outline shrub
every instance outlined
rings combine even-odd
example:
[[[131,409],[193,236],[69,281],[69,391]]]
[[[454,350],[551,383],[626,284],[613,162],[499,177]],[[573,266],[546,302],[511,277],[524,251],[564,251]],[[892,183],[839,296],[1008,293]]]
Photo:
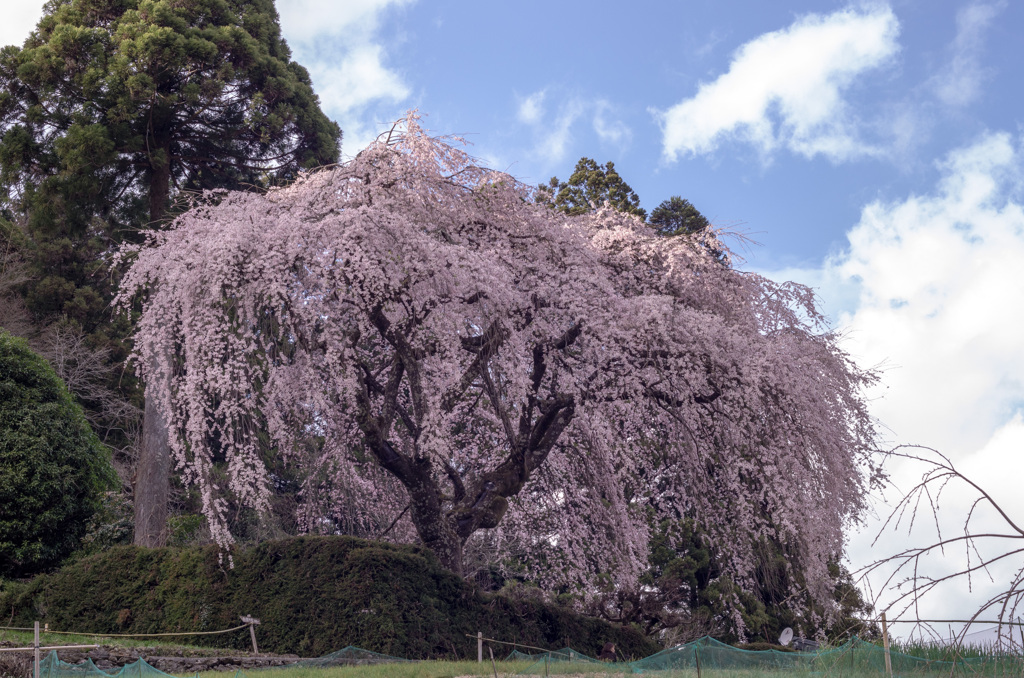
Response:
[[[122,545],[81,559],[52,574],[39,577],[28,583],[12,583],[0,592],[0,610],[18,626],[37,619],[58,630],[110,633],[144,633],[225,629],[239,624],[241,614],[261,619],[257,634],[261,651],[319,656],[349,645],[407,658],[476,657],[476,640],[465,637],[482,631],[487,637],[558,649],[568,642],[581,652],[596,655],[605,642],[614,642],[625,656],[647,656],[660,648],[634,629],[623,628],[544,602],[486,595],[447,570],[427,549],[341,537],[301,537],[264,543],[249,550],[233,552],[234,569],[221,562],[216,546],[150,549]],[[241,631],[230,634],[204,636],[191,642],[245,649],[251,647],[248,633]]]
[[[54,371],[43,358],[32,352],[25,341],[0,330],[0,577],[26,576],[56,565],[77,548],[92,516],[100,505],[102,492],[113,483],[115,475],[107,452],[89,427],[82,412]]]

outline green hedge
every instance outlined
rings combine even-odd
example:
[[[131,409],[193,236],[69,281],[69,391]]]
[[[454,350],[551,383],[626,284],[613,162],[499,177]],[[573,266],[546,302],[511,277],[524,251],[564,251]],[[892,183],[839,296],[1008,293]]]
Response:
[[[240,614],[260,618],[257,635],[261,650],[317,657],[349,645],[406,658],[476,657],[476,641],[464,636],[481,630],[487,637],[558,649],[569,641],[575,649],[593,656],[610,640],[627,656],[645,657],[661,648],[634,629],[622,628],[551,605],[484,594],[443,568],[430,552],[421,548],[366,541],[348,537],[301,537],[272,542],[233,554],[234,569],[221,562],[217,547],[146,549],[125,545],[82,559],[55,572],[24,583],[5,583],[0,591],[0,616],[18,626],[29,626],[33,620],[48,623],[51,629],[111,633],[144,633],[225,629],[239,624]],[[182,641],[241,649],[251,648],[248,632],[242,631]]]
[[[116,485],[116,476],[107,451],[90,428],[81,409],[51,366],[31,350],[25,340],[11,335],[0,327],[0,577],[24,577],[53,568],[79,547],[89,521],[100,506],[103,491]]]

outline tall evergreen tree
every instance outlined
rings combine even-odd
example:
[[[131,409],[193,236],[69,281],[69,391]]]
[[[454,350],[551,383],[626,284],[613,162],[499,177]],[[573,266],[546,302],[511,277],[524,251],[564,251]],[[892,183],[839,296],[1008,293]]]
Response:
[[[674,196],[660,203],[652,212],[648,221],[660,235],[671,236],[686,234],[692,235],[700,232],[709,227],[710,223],[689,201],[678,196]]]
[[[638,196],[615,170],[614,163],[610,161],[603,165],[599,165],[592,159],[583,157],[578,162],[568,181],[562,182],[556,177],[552,177],[548,184],[539,187],[537,200],[570,215],[581,215],[600,207],[606,202],[616,210],[635,215],[645,220],[646,211],[640,207]]]
[[[78,321],[98,342],[122,338],[124,328],[108,328],[112,284],[106,258],[116,244],[147,226],[155,227],[170,214],[178,195],[205,189],[259,187],[293,178],[302,169],[337,161],[341,130],[322,113],[306,69],[291,60],[272,0],[49,0],[40,23],[23,46],[0,49],[0,209],[23,218],[34,247],[30,259],[34,278],[25,290],[28,306],[40,318],[62,314]],[[162,542],[170,464],[162,425],[155,420],[156,411],[147,402],[145,431],[136,487],[137,543],[153,546]]]

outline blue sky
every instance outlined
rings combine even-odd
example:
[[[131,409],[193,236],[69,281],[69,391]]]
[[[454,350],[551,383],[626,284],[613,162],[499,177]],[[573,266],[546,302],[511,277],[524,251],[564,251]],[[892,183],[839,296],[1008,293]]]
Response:
[[[628,11],[579,3],[354,2],[353,9],[316,11],[320,0],[280,1],[283,27],[300,61],[311,69],[327,109],[336,113],[346,132],[345,152],[354,154],[384,122],[413,106],[430,115],[427,123],[437,131],[465,133],[479,156],[531,183],[569,174],[579,156],[614,162],[648,208],[678,193],[723,226],[744,231],[764,245],[747,255],[752,265],[774,267],[812,263],[843,245],[845,231],[869,200],[901,196],[935,181],[934,159],[992,129],[1015,130],[1015,29],[1024,25],[1024,7],[1007,3],[968,5],[936,1],[852,6],[836,2],[755,3],[751,2],[630,3]],[[700,116],[722,118],[720,129],[693,130]],[[840,147],[829,151],[829,136]]]
[[[1024,256],[1024,151],[1022,135],[1024,3],[1013,0],[894,0],[883,2],[696,0],[689,2],[474,2],[447,0],[277,0],[284,32],[297,60],[309,69],[325,109],[345,130],[343,153],[351,156],[407,109],[419,108],[434,132],[465,134],[478,158],[531,184],[569,175],[580,156],[613,162],[648,210],[675,194],[688,199],[723,230],[742,232],[762,245],[740,250],[747,268],[813,285],[850,354],[866,367],[882,366],[882,385],[869,396],[890,443],[926,443],[949,455],[1023,520],[1024,500],[1018,481],[1024,474],[1024,285],[1019,272]],[[969,613],[972,601],[997,588],[1022,561],[975,582],[974,593],[955,588],[926,602],[921,613],[944,617]],[[21,42],[39,16],[42,0],[6,2],[0,44]],[[888,536],[871,546],[877,519],[851,538],[850,561],[855,567],[924,535]],[[943,504],[945,528],[954,531],[968,504],[967,495],[953,491]],[[893,464],[893,480],[907,488],[921,469]],[[934,571],[959,563],[961,555],[948,553]],[[893,490],[876,502],[882,518]]]

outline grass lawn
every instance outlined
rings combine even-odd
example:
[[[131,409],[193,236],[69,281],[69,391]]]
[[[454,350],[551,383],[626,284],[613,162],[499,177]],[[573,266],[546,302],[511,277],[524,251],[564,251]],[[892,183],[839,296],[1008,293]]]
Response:
[[[529,671],[529,676],[601,676],[607,678],[618,676],[635,676],[627,665],[578,662],[552,662],[547,665],[533,661],[495,662],[483,661],[424,661],[369,665],[329,667],[291,667],[248,670],[243,673],[248,678],[485,678],[489,677],[508,678]],[[990,648],[972,646],[953,649],[914,644],[894,644],[892,649],[894,674],[897,678],[953,678],[971,676],[994,678],[1024,675],[1024,662],[1020,656],[1000,656]],[[646,678],[798,678],[881,678],[884,674],[877,648],[866,654],[863,649],[852,653],[842,653],[808,667],[777,669],[712,666],[710,655],[701,672],[693,668],[644,671]],[[179,643],[189,637],[151,638],[119,638],[41,633],[42,645],[104,644],[132,648],[153,648],[155,654],[191,656],[211,656],[233,651]],[[31,646],[33,633],[24,631],[0,631],[0,641],[9,641],[22,646]],[[235,678],[232,674],[222,671],[210,671],[199,675],[203,678]],[[930,660],[926,666],[923,662],[907,661],[907,655]],[[969,657],[969,662],[939,663]]]
[[[494,676],[494,669],[488,659],[483,664],[475,661],[427,661],[371,665],[320,668],[308,667],[290,667],[278,669],[266,669],[245,672],[251,678],[438,678],[479,677]],[[495,665],[499,678],[508,678],[530,667],[534,663],[529,661],[509,662],[497,661]],[[212,671],[199,674],[202,678],[226,678],[223,672]]]

